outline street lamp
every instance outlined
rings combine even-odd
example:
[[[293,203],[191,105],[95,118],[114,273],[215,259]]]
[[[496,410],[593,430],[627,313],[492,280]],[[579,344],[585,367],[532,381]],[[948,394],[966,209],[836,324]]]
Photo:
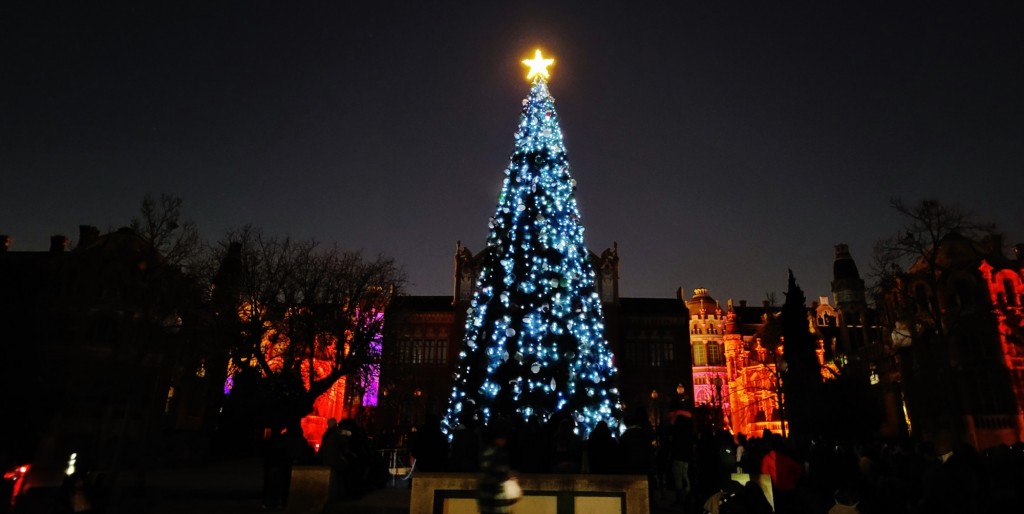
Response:
[[[656,432],[660,428],[662,411],[659,399],[659,394],[656,389],[652,389],[650,393],[651,403],[650,415],[652,424]]]
[[[687,407],[685,394],[686,390],[684,386],[680,382],[675,389],[676,395],[672,400],[672,404],[671,406],[672,410],[677,411],[683,410]]]

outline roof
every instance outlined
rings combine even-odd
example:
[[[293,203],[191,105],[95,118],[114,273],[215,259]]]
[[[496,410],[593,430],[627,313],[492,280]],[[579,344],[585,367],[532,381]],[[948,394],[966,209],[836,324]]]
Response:
[[[454,311],[452,295],[446,295],[425,296],[415,295],[410,295],[408,296],[398,296],[392,303],[391,308],[421,312],[438,311]]]
[[[761,306],[757,307],[743,306],[734,306],[734,310],[739,324],[762,324],[764,316],[768,313],[776,313],[781,312],[781,307],[767,307]]]
[[[672,298],[619,298],[619,313],[623,315],[640,314],[644,315],[655,314],[659,314],[669,316],[685,316],[684,305],[678,299]]]
[[[841,244],[835,246],[835,257],[833,265],[833,276],[835,280],[850,279],[860,279],[859,271],[847,245]]]

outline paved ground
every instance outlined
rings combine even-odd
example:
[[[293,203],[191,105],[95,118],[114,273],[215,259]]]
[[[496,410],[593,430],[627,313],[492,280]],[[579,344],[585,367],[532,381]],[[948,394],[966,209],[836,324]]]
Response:
[[[153,514],[222,514],[266,514],[274,512],[263,509],[259,497],[248,498],[169,498],[159,501],[146,511]],[[356,502],[347,502],[333,506],[327,513],[364,514],[404,514],[409,512],[409,490],[389,489],[375,492]]]
[[[242,498],[231,498],[201,497],[183,498],[166,498],[152,505],[150,509],[145,511],[155,514],[175,514],[179,513],[196,514],[218,513],[229,514],[267,514],[272,511],[263,510],[258,497]],[[359,501],[340,504],[329,510],[328,514],[336,513],[355,514],[404,514],[409,512],[409,489],[386,489],[379,491],[375,491]],[[657,505],[652,514],[676,514],[684,512],[681,508],[671,505],[671,498],[666,498],[665,501],[656,501]]]
[[[145,486],[134,494],[127,494],[118,502],[121,506],[118,512],[134,512],[154,514],[266,514],[273,511],[263,509],[261,503],[262,481],[262,462],[256,459],[216,463],[202,467],[159,470],[150,472],[145,479]],[[364,514],[405,514],[409,511],[410,490],[398,483],[398,487],[375,491],[360,500],[333,505],[327,513]],[[671,493],[662,495],[655,495],[655,514],[682,513],[682,509],[673,506]]]

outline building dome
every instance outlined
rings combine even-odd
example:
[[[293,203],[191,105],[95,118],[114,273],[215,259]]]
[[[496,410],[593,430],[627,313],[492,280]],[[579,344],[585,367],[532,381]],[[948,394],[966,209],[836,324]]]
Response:
[[[719,308],[717,301],[708,294],[708,288],[695,288],[693,297],[685,303],[691,315],[704,313],[709,314],[713,314],[717,312]]]

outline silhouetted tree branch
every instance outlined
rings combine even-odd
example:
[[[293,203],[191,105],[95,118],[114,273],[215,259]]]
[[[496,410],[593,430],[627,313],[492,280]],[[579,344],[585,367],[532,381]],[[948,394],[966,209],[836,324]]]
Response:
[[[198,229],[194,221],[182,219],[181,207],[183,202],[182,198],[167,194],[162,194],[156,199],[150,194],[146,194],[142,201],[138,217],[132,219],[130,226],[139,236],[158,251],[168,265],[182,267],[191,267],[200,257],[202,246]]]
[[[897,311],[888,315],[898,321],[908,322],[910,331],[917,332],[916,325],[911,319],[920,316],[925,317],[938,336],[945,334],[936,297],[940,277],[945,267],[940,249],[943,242],[952,235],[959,235],[976,241],[996,231],[994,224],[976,221],[972,212],[931,199],[921,200],[918,204],[909,205],[899,198],[892,198],[889,205],[906,220],[906,224],[894,235],[877,242],[874,250],[872,271],[875,281],[877,294],[883,295],[898,291],[905,297],[905,301],[895,302]],[[910,273],[915,274],[919,280],[924,280],[927,286],[923,288],[904,288],[904,277]]]
[[[268,236],[258,229],[247,227],[228,235],[221,245],[225,263],[215,285],[231,292],[219,296],[223,311],[237,309],[226,316],[225,323],[237,323],[240,333],[232,353],[236,363],[252,362],[248,371],[260,377],[271,400],[265,407],[282,423],[309,414],[315,399],[328,390],[342,377],[360,378],[372,373],[380,362],[379,341],[383,326],[383,310],[406,283],[404,273],[390,257],[380,256],[370,259],[357,252],[340,250],[337,246],[324,247],[316,242]]]

